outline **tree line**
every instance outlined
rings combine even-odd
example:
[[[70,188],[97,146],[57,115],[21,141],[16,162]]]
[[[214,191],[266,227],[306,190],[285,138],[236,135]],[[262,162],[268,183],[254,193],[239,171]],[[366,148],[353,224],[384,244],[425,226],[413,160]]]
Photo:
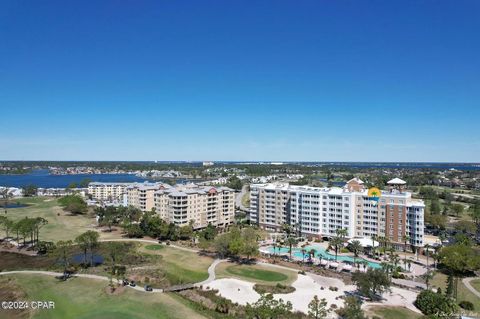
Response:
[[[24,247],[28,242],[34,249],[38,249],[40,245],[39,236],[41,228],[48,224],[47,220],[41,217],[37,217],[33,218],[28,217],[15,221],[12,220],[5,216],[0,216],[0,225],[6,234],[6,238],[12,237],[10,235],[15,235],[17,244],[20,244],[20,240],[23,240]]]

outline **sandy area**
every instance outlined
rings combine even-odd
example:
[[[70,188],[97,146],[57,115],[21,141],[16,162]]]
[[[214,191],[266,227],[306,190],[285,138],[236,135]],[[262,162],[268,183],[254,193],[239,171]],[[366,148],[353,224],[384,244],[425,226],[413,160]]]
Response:
[[[330,307],[333,303],[338,307],[343,307],[343,300],[339,297],[343,295],[345,291],[355,291],[355,285],[346,285],[338,279],[319,276],[319,275],[310,274],[306,275],[299,275],[297,280],[291,285],[296,288],[295,292],[288,294],[277,294],[273,296],[277,299],[281,299],[291,302],[294,310],[300,311],[306,313],[308,312],[308,305],[315,295],[321,298],[325,298]],[[243,305],[257,301],[260,296],[253,288],[254,284],[243,280],[228,278],[215,280],[206,286],[209,289],[214,289],[218,290],[220,295],[226,298]],[[402,306],[412,310],[418,312],[413,303],[416,297],[416,293],[408,290],[392,287],[391,292],[384,294],[385,300],[380,303],[365,303],[363,307],[368,307],[377,304],[395,306]],[[334,291],[328,290],[330,286],[338,287],[338,291]],[[325,288],[322,291],[321,287]]]

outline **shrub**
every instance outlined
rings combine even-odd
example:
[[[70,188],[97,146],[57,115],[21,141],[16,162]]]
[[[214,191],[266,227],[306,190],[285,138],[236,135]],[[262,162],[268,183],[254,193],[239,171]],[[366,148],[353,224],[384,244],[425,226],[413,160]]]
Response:
[[[337,292],[335,291],[338,291],[338,287],[332,286],[331,287],[330,285],[329,290]]]
[[[406,277],[405,275],[401,273],[396,272],[392,274],[392,277],[396,279],[405,279]]]
[[[472,302],[468,301],[464,301],[466,300],[459,302],[459,305],[462,309],[472,311],[474,310],[474,306]]]
[[[414,303],[417,308],[422,311],[423,314],[427,315],[435,315],[441,317],[449,317],[457,311],[457,306],[454,300],[444,295],[439,294],[434,292],[430,290],[424,290],[419,293]]]

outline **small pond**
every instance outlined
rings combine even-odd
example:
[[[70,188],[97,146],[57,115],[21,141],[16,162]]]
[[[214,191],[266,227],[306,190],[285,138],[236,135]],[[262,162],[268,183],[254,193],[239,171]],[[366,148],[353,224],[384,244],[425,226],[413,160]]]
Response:
[[[9,209],[14,208],[18,208],[27,207],[30,205],[20,203],[8,202],[5,206],[5,202],[0,202],[0,209],[3,208]]]
[[[82,264],[84,261],[85,255],[82,253],[80,254],[73,255],[71,259],[72,263],[77,264]],[[94,254],[93,255],[93,264],[96,266],[100,265],[104,263],[104,258],[102,255]],[[88,253],[87,253],[86,257],[87,263],[90,263],[92,254]]]

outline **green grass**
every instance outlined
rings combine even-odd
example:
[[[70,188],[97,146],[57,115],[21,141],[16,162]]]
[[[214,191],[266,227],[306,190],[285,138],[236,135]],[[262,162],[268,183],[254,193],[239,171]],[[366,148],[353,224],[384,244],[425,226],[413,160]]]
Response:
[[[480,299],[469,290],[465,286],[462,282],[460,277],[458,283],[457,300],[458,302],[463,301],[471,301],[474,306],[474,310],[476,313],[480,313]],[[446,290],[446,285],[447,277],[444,273],[437,272],[431,282],[432,286],[441,288],[444,293]],[[480,284],[480,280],[474,280],[477,282],[477,286],[474,286],[475,290]]]
[[[94,229],[91,225],[95,224],[95,219],[84,215],[71,215],[63,210],[58,204],[58,199],[42,197],[34,197],[30,198],[23,198],[17,199],[11,202],[19,202],[30,206],[24,207],[7,209],[7,213],[5,216],[15,221],[27,217],[44,217],[49,222],[40,231],[40,240],[53,241],[73,239],[80,234],[90,229]],[[2,238],[5,234],[2,230],[1,234]],[[14,236],[14,234],[10,232],[10,236]]]
[[[200,256],[194,252],[186,251],[171,247],[157,245],[142,245],[140,252],[157,255],[161,255],[162,259],[158,264],[159,268],[164,272],[169,282],[173,284],[188,283],[193,283],[202,281],[208,278],[208,268],[214,260],[210,257]],[[160,250],[156,246],[161,246]],[[151,246],[155,246],[152,250]]]
[[[296,272],[279,269],[272,270],[264,266],[256,265],[237,265],[229,263],[222,263],[216,267],[216,274],[221,278],[225,278],[232,277],[262,284],[274,284],[279,283],[288,285],[289,284],[296,280],[297,276]]]
[[[370,313],[374,316],[382,318],[395,319],[412,319],[419,318],[422,316],[421,315],[406,308],[400,307],[394,307],[380,306],[378,307],[374,307],[369,310],[369,314]]]
[[[475,289],[476,290],[479,292],[480,292],[480,279],[474,279],[476,280],[472,280],[470,283]]]
[[[150,250],[160,250],[164,248],[164,246],[155,244],[151,244],[153,245],[147,245],[146,244],[145,249]]]
[[[55,310],[38,310],[31,313],[33,319],[67,319],[71,318],[80,319],[100,319],[161,318],[205,318],[168,294],[158,294],[135,291],[128,288],[116,295],[107,294],[107,282],[81,278],[74,278],[65,282],[58,281],[52,277],[37,275],[16,275],[7,277],[14,279],[14,286],[23,291],[23,296],[27,300],[55,301]],[[13,314],[0,311],[0,318],[11,318]],[[4,285],[7,278],[0,278],[0,286]]]

